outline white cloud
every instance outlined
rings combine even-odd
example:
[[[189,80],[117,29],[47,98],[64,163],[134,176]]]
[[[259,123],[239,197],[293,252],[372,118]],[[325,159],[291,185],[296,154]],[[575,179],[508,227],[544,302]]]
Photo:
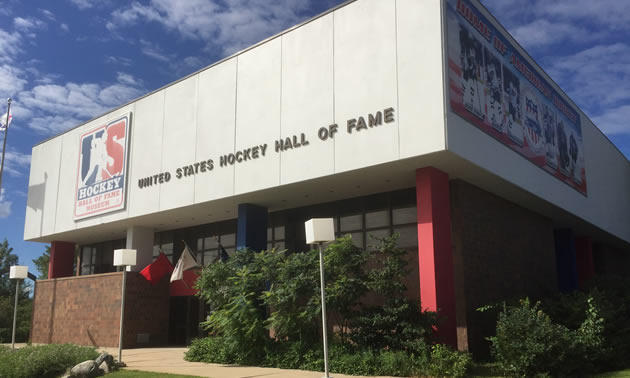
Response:
[[[0,86],[3,92],[11,96],[23,90],[23,89],[27,83],[26,76],[25,72],[23,70],[8,64],[4,64],[0,66]]]
[[[170,56],[164,52],[163,52],[161,48],[155,44],[146,40],[142,39],[140,40],[141,48],[141,52],[145,55],[162,62],[168,62],[172,60],[174,56]]]
[[[621,43],[595,46],[571,55],[553,57],[548,73],[559,83],[578,104],[588,111],[599,113],[598,108],[616,107],[622,102],[628,102],[630,98],[630,90],[627,84],[630,80],[630,45]]]
[[[51,21],[55,21],[56,19],[53,13],[50,11],[46,9],[39,9],[40,11],[45,17]]]
[[[106,58],[106,62],[110,64],[115,64],[127,67],[132,65],[133,61],[130,59],[125,57],[113,56],[109,56],[107,57]]]
[[[22,39],[19,33],[15,32],[11,33],[7,32],[4,30],[0,29],[0,50],[3,54],[0,54],[0,63],[12,62],[16,55],[21,52]]]
[[[63,23],[61,24],[60,25],[60,29],[65,32],[69,32],[70,30],[69,26],[67,24]]]
[[[112,14],[112,20],[107,24],[107,28],[114,32],[123,27],[135,25],[140,22],[156,22],[188,39],[205,41],[212,48],[220,48],[224,54],[229,54],[259,41],[303,20],[312,0],[234,0],[227,2],[223,5],[211,0],[193,0],[182,2],[167,0],[151,0],[147,6],[134,1],[129,7],[117,9]]]
[[[38,19],[30,17],[29,18],[16,17],[14,20],[14,28],[19,31],[23,32],[28,33],[34,30],[40,29],[46,27],[46,23]]]
[[[55,134],[66,130],[86,120],[104,113],[108,110],[124,104],[144,93],[143,82],[128,74],[119,72],[115,83],[107,85],[92,83],[84,83],[48,84],[38,85],[30,90],[20,93],[18,98],[21,105],[33,115],[29,124],[30,128],[43,134]]]
[[[86,9],[91,8],[100,3],[102,1],[100,0],[68,0],[80,9],[82,10]]]
[[[3,174],[9,174],[13,176],[22,176],[26,174],[30,165],[31,158],[31,154],[25,154],[14,150],[8,149],[5,155],[4,170]]]
[[[600,127],[603,132],[609,135],[616,134],[630,134],[630,105],[623,105],[615,108],[608,109],[602,114],[593,118],[593,122]]]
[[[523,2],[518,0],[482,0],[483,3],[520,43],[529,48],[550,47],[554,45],[559,45],[567,41],[582,43],[597,40],[604,41],[610,38],[615,38],[618,30],[630,30],[630,14],[627,10],[628,2],[615,0],[556,0],[552,1],[544,0],[530,0],[527,6],[523,6]]]
[[[12,202],[10,201],[5,201],[4,198],[5,191],[3,187],[0,192],[0,218],[7,218],[10,216],[11,212],[11,208]]]
[[[74,127],[78,125],[82,122],[80,119],[58,115],[51,116],[34,117],[30,120],[29,127],[34,130],[41,134],[48,135],[53,135],[61,133]]]
[[[518,41],[523,44],[525,48],[532,48],[554,44],[566,41],[577,42],[584,42],[602,38],[602,33],[596,33],[570,23],[560,22],[553,22],[543,19],[538,19],[526,24],[515,27],[511,32],[514,38]]]

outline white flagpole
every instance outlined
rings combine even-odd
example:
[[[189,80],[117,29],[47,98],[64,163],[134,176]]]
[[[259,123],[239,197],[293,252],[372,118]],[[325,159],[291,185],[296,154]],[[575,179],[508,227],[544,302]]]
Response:
[[[10,118],[10,108],[12,100],[13,99],[9,98],[7,100],[8,104],[5,123],[6,121],[5,129],[3,147],[1,160],[0,165],[0,190],[1,192],[2,184],[2,179],[4,162],[5,158],[6,144]]]

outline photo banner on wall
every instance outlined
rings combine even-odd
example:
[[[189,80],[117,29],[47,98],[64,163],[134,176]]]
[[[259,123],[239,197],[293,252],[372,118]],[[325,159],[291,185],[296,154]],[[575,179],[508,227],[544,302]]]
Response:
[[[131,113],[127,113],[82,134],[79,139],[79,149],[74,219],[76,220],[124,209],[126,200],[127,164],[129,145],[129,133]]]
[[[508,40],[507,36],[496,28],[473,3],[467,0],[447,0],[448,91],[451,110],[543,169],[583,194],[587,194],[581,125],[579,112],[557,92],[549,81],[542,77]]]

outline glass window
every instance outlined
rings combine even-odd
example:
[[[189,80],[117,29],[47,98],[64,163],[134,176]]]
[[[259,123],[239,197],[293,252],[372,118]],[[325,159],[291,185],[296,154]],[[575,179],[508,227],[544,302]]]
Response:
[[[363,232],[356,232],[350,234],[352,238],[352,244],[360,248],[364,248],[363,241]]]
[[[224,247],[229,246],[235,246],[236,244],[236,236],[233,232],[232,234],[222,235],[221,238],[221,243]]]
[[[390,230],[391,229],[387,228],[385,229],[373,230],[367,231],[367,241],[368,245],[370,244],[374,244],[373,238],[381,238],[385,237],[390,236]]]
[[[340,217],[340,231],[342,232],[358,230],[362,229],[362,214],[346,216]]]
[[[279,226],[274,228],[274,235],[273,239],[276,240],[284,240],[285,238],[285,227],[283,226]]]
[[[398,245],[402,248],[407,248],[418,247],[417,225],[411,225],[409,226],[403,226],[395,227],[393,231],[400,234]]]
[[[219,259],[219,254],[218,250],[214,250],[210,251],[207,251],[203,253],[203,263],[202,263],[204,266],[215,262]]]
[[[390,222],[389,217],[389,212],[390,211],[386,210],[371,212],[366,213],[366,228],[373,228],[388,227]]]
[[[416,206],[408,207],[403,208],[393,209],[393,224],[396,225],[413,223],[417,223],[417,217]]]

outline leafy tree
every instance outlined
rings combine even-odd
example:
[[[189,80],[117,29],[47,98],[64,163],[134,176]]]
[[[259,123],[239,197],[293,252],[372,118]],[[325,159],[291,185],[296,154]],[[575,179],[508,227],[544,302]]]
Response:
[[[397,244],[399,235],[395,234],[391,237],[373,238],[373,251],[369,253],[366,284],[370,292],[379,296],[382,304],[375,306],[364,306],[358,314],[351,319],[351,329],[350,338],[355,344],[368,346],[375,349],[383,349],[404,350],[418,354],[427,352],[427,344],[431,342],[432,334],[431,329],[437,325],[437,314],[430,312],[422,312],[419,300],[411,300],[405,297],[406,287],[403,282],[404,278],[409,274],[408,263],[405,258],[408,253],[407,249],[399,248]]]
[[[38,279],[48,279],[48,273],[50,258],[50,246],[48,245],[42,255],[36,259],[32,260],[36,267],[39,273]]]
[[[14,307],[16,280],[10,280],[10,267],[19,264],[19,260],[17,255],[13,254],[13,248],[10,247],[6,237],[0,245],[0,342],[8,342],[11,340],[12,326]],[[20,342],[27,341],[29,332],[32,307],[32,302],[29,296],[29,285],[22,281],[20,284],[18,307],[18,323],[16,329],[16,341]]]

